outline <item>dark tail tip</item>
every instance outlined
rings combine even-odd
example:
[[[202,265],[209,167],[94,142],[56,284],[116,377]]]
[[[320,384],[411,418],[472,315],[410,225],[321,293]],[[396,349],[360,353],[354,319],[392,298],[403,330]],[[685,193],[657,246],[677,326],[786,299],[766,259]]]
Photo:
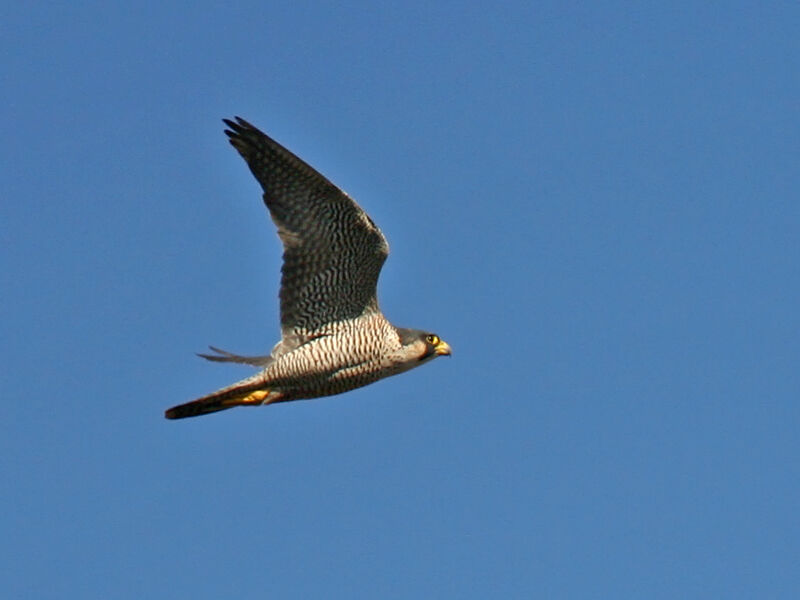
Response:
[[[166,419],[179,419],[189,415],[183,415],[180,410],[177,409],[180,407],[174,407],[165,411],[165,415],[164,415]]]
[[[230,405],[226,406],[218,402],[209,402],[206,400],[199,400],[176,406],[165,411],[165,418],[172,420],[200,416],[228,409],[234,407]]]

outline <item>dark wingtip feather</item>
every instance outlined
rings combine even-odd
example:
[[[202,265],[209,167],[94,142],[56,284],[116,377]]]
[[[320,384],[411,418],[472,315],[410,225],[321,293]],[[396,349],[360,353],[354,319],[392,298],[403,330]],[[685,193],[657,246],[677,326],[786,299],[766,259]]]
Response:
[[[249,162],[250,156],[254,150],[256,144],[260,138],[266,138],[264,133],[244,119],[240,117],[236,116],[235,121],[228,119],[223,119],[223,121],[228,128],[223,131],[229,137],[229,143]]]
[[[259,133],[263,133],[261,131],[246,120],[235,115],[234,120],[226,119],[222,119],[223,123],[230,129],[224,131],[228,136],[234,135],[241,135],[248,130]]]

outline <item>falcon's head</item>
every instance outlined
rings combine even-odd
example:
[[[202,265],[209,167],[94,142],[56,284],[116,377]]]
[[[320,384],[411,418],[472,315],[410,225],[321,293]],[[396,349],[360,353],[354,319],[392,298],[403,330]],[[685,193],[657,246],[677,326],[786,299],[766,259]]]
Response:
[[[402,347],[403,358],[407,365],[407,368],[412,368],[441,355],[451,356],[451,347],[436,334],[420,330],[401,328],[397,328],[398,333]]]

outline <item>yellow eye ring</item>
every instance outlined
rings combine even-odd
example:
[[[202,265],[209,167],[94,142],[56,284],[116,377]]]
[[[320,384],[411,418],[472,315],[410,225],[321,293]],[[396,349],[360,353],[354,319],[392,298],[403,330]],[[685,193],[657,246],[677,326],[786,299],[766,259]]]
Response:
[[[433,334],[430,334],[425,337],[426,343],[430,344],[434,346],[438,345],[440,341],[440,339],[437,335]]]

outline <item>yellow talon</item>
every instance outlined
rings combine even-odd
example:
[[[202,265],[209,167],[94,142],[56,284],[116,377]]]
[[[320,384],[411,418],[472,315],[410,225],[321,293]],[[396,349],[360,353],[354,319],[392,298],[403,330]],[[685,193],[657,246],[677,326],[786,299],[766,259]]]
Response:
[[[244,404],[249,404],[262,403],[269,395],[269,391],[261,390],[257,390],[253,392],[242,398],[241,402]]]

